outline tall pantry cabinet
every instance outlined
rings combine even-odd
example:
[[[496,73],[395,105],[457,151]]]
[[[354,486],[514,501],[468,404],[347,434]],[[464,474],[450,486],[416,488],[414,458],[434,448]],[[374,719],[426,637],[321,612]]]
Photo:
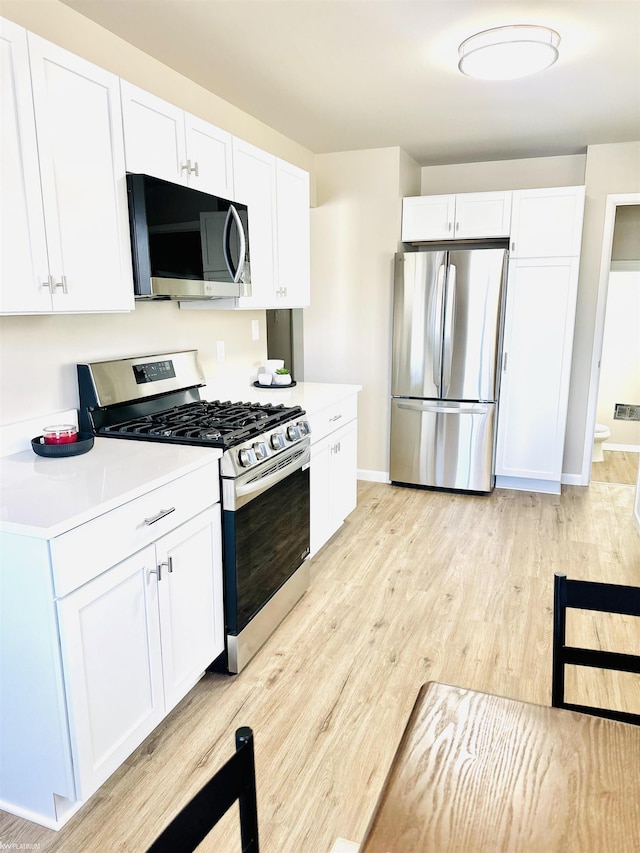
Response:
[[[512,222],[496,451],[496,483],[498,487],[528,489],[533,491],[559,493],[561,480],[573,339],[584,204],[584,186],[521,190],[513,193]]]

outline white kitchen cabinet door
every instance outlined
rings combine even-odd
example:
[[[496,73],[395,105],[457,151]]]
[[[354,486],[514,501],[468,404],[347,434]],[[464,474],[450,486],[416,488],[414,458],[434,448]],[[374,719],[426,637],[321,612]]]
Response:
[[[0,216],[1,243],[0,248],[0,313],[50,312],[53,300],[48,286],[48,265],[37,146],[26,32],[23,28],[3,18],[0,22],[0,32],[2,52],[0,118],[1,169]]]
[[[407,197],[403,199],[402,228],[401,238],[403,242],[408,242],[443,239],[453,239],[453,232],[455,217],[455,195],[438,195],[436,196],[427,196]]]
[[[233,198],[232,139],[230,134],[162,99],[121,79],[122,107],[127,171],[149,175],[225,198]]]
[[[134,306],[119,84],[117,77],[29,32],[28,40],[36,124],[53,309],[62,312],[83,312],[132,310]]]
[[[511,234],[511,258],[579,257],[581,246],[585,193],[585,186],[571,186],[541,189],[518,190],[513,193],[512,227]]]
[[[224,627],[222,585],[220,505],[216,505],[160,539],[156,544],[156,560],[162,576],[158,581],[163,672],[166,714],[174,707],[196,683],[206,668],[224,649]]]
[[[310,210],[309,173],[278,158],[276,162],[277,208],[277,241],[278,258],[277,267],[278,273],[275,294],[278,307],[289,308],[310,306]]]
[[[89,797],[122,763],[164,717],[164,707],[156,576],[154,547],[150,546],[129,558],[57,602],[66,692],[78,799]]]
[[[241,308],[259,308],[278,307],[274,291],[277,278],[276,198],[276,158],[267,152],[234,137],[233,144],[234,196],[237,202],[248,204],[252,297],[240,297],[237,304]]]
[[[403,198],[402,235],[402,242],[414,242],[459,239],[475,239],[489,237],[508,237],[510,232],[511,206],[511,192],[493,192],[411,197]]]
[[[555,482],[559,491],[561,477],[572,353],[578,273],[578,258],[510,260],[497,436],[496,471],[497,476]]]
[[[331,510],[330,469],[330,442],[325,439],[311,446],[310,483],[310,555],[312,558],[336,531],[332,529]]]
[[[344,426],[331,436],[330,443],[330,463],[332,526],[336,529],[340,527],[349,514],[356,508],[357,500],[357,422],[353,421]]]
[[[228,199],[234,199],[232,148],[232,139],[231,134],[185,112],[185,133],[187,154],[190,162],[189,185],[195,189]]]
[[[509,237],[510,231],[512,192],[492,192],[460,194],[456,196],[454,235],[455,239],[494,237]]]
[[[128,172],[145,174],[166,180],[174,183],[187,184],[187,158],[183,110],[121,79],[120,83],[124,131],[126,167]]]
[[[340,527],[348,515],[355,509],[357,501],[357,421],[353,420],[311,446],[310,489],[310,553],[313,557]]]

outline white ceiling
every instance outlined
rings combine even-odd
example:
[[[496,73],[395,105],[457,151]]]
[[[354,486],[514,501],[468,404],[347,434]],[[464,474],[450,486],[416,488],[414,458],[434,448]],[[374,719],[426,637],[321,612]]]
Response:
[[[70,7],[316,153],[400,145],[422,165],[429,165],[582,153],[587,145],[640,140],[640,0],[561,1],[539,2],[476,0],[213,0],[64,0]],[[560,59],[552,68],[520,81],[488,82],[469,79],[457,70],[457,47],[464,38],[485,28],[516,23],[541,23],[561,33]]]

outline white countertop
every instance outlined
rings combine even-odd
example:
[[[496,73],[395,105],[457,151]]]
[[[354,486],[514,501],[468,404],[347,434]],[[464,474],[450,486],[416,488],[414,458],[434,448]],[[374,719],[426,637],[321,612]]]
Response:
[[[104,438],[97,438],[92,449],[87,453],[75,457],[55,458],[39,457],[30,449],[0,459],[0,532],[50,539],[137,497],[207,464],[216,463],[212,476],[217,476],[217,461],[223,453],[218,449]]]
[[[252,381],[245,383],[236,379],[221,379],[208,382],[207,386],[200,389],[201,398],[208,400],[221,400],[281,404],[288,406],[299,405],[307,412],[316,412],[362,390],[362,385],[301,382],[292,387],[286,386],[277,386],[255,387]]]
[[[20,434],[20,441],[15,445],[30,448],[0,458],[0,532],[50,539],[197,468],[220,458],[222,451],[218,449],[129,440],[97,438],[91,451],[80,456],[60,458],[42,458],[34,453],[26,436],[35,434],[32,424],[20,431],[19,424],[2,429]],[[201,399],[282,404],[288,406],[299,405],[308,413],[316,412],[360,391],[360,385],[317,383],[298,383],[295,387],[255,388],[252,383],[235,379],[215,380],[200,390]]]

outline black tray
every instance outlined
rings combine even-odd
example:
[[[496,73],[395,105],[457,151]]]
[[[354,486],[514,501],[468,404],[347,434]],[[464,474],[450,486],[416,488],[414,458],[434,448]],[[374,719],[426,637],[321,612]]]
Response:
[[[254,387],[266,390],[285,390],[292,387],[296,386],[297,382],[293,379],[290,383],[283,385],[273,383],[269,385],[264,385],[255,380],[253,383]]]
[[[39,436],[31,440],[32,448],[35,453],[41,457],[54,458],[60,458],[81,455],[91,450],[94,444],[94,436],[90,433],[78,433],[78,438],[76,442],[61,444],[43,444],[44,440],[43,436]]]

